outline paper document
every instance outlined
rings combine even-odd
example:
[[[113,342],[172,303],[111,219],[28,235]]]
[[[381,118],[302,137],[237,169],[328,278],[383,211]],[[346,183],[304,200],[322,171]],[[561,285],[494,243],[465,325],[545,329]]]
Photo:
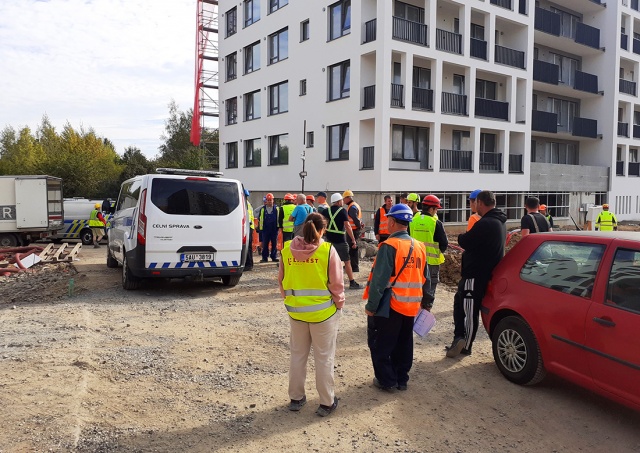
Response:
[[[432,313],[424,309],[421,309],[415,319],[413,329],[415,333],[421,337],[425,337],[436,324],[436,319]]]

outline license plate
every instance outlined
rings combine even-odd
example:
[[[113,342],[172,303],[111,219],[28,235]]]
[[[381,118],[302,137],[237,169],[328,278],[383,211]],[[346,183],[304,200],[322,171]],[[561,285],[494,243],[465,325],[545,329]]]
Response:
[[[214,261],[214,253],[193,253],[191,254],[181,254],[180,257],[181,262],[197,262],[210,261]]]

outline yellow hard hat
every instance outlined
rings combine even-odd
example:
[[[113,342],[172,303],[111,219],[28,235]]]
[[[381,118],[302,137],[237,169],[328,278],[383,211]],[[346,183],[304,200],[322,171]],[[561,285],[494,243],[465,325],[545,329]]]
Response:
[[[354,195],[352,191],[351,190],[347,190],[342,194],[343,198],[349,197],[353,197]]]
[[[411,193],[407,196],[407,200],[409,201],[420,202],[420,198],[418,194],[416,193]]]
[[[96,203],[95,205],[95,209],[99,209],[101,208],[101,204],[100,203]]]

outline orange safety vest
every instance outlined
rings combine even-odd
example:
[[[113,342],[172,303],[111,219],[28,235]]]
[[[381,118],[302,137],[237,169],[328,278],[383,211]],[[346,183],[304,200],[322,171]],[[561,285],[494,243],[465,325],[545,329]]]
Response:
[[[359,205],[354,201],[353,201],[347,205],[347,213],[348,213],[352,205],[356,206],[358,210],[358,214],[357,216],[360,221],[362,221],[362,211]],[[348,216],[349,218],[349,222],[352,229],[352,230],[356,230],[357,228],[355,223],[351,217],[352,216]]]
[[[389,235],[388,226],[387,215],[384,206],[379,208],[379,225],[378,234],[383,235]]]
[[[414,241],[414,248],[411,256],[406,266],[398,277],[392,289],[390,303],[391,309],[405,316],[415,316],[418,314],[423,295],[422,287],[426,281],[424,274],[424,269],[427,263],[426,253],[424,244],[419,241]],[[384,243],[396,249],[394,272],[389,278],[388,287],[392,284],[396,277],[395,272],[401,269],[408,255],[411,245],[411,240],[395,238],[388,238]],[[363,299],[368,300],[369,288],[375,266],[375,260],[363,295]]]

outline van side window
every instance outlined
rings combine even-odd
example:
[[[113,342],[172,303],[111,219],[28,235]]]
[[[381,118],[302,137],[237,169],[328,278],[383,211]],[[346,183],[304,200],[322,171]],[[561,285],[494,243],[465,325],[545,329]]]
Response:
[[[121,189],[117,204],[116,210],[120,211],[119,210],[136,207],[138,199],[140,194],[141,182],[140,180],[135,180],[135,181],[124,183]]]
[[[167,214],[174,215],[189,215],[222,216],[228,215],[238,207],[240,203],[239,189],[237,183],[228,181],[209,181],[182,179],[154,178],[152,182],[150,199],[152,204]]]
[[[618,249],[615,255],[608,283],[606,303],[640,313],[640,251],[625,249]]]

